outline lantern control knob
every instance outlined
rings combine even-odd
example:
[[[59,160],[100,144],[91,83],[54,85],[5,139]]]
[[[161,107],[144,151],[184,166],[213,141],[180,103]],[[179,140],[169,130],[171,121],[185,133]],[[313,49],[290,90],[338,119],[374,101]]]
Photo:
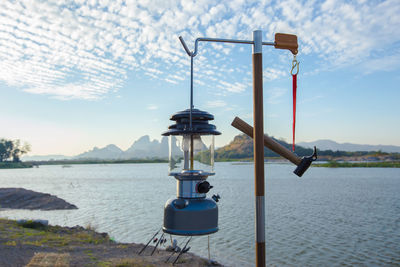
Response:
[[[210,189],[214,187],[210,185],[209,182],[205,181],[201,181],[203,182],[198,183],[196,187],[198,193],[205,193],[209,192]]]

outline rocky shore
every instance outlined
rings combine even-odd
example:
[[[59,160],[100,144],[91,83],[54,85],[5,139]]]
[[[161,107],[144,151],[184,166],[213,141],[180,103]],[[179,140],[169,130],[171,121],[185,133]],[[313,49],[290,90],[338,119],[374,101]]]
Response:
[[[98,266],[133,266],[142,267],[171,266],[177,255],[162,249],[156,249],[153,255],[150,255],[154,247],[150,246],[142,253],[138,255],[139,251],[144,247],[144,244],[124,243],[118,243],[114,241],[105,233],[98,233],[91,229],[86,229],[80,226],[72,227],[48,226],[30,222],[20,224],[12,220],[0,219],[0,266],[10,266],[14,267],[23,266]],[[183,253],[174,266],[222,266],[214,262],[209,264],[208,260],[201,258],[191,253]]]
[[[36,192],[34,191],[21,188],[0,188],[0,208],[17,209],[42,210],[50,210],[73,209],[78,209],[75,205],[69,203],[64,200],[59,198],[56,196],[45,193]]]

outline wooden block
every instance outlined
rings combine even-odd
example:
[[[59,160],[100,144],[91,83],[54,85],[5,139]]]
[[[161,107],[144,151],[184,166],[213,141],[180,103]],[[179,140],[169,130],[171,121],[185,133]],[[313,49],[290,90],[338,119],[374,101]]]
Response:
[[[280,33],[276,33],[275,36],[275,48],[280,49],[285,49],[289,50],[294,54],[296,55],[298,52],[298,44],[297,37],[296,35]]]

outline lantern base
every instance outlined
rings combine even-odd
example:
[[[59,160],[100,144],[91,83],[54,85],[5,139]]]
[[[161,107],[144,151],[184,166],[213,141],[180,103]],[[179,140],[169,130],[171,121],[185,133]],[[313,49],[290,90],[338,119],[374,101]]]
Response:
[[[193,199],[180,198],[176,199],[169,199],[166,203],[164,209],[164,220],[163,231],[170,234],[186,236],[202,235],[206,235],[214,233],[218,231],[218,206],[214,200],[205,198]]]

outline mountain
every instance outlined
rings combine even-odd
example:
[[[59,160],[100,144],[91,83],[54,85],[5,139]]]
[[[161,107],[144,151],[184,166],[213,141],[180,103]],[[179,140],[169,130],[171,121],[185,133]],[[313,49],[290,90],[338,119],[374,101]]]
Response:
[[[151,141],[149,136],[146,135],[141,137],[136,141],[125,151],[113,144],[108,145],[102,148],[95,147],[91,150],[85,152],[73,157],[60,155],[32,156],[25,156],[21,159],[24,161],[46,161],[50,160],[91,159],[111,160],[116,159],[167,159],[169,155],[169,150],[168,137],[162,137],[161,141],[155,140]],[[176,137],[172,136],[173,140],[172,153],[175,155],[181,155],[181,150],[176,141]]]
[[[324,160],[338,160],[353,161],[357,160],[370,161],[395,161],[400,159],[400,154],[395,152],[389,153],[379,152],[379,149],[391,146],[380,146],[360,145],[348,144],[352,146],[347,146],[347,144],[338,144],[339,145],[345,145],[337,149],[331,145],[334,145],[338,143],[327,140],[330,142],[312,143],[307,145],[311,146],[307,148],[300,144],[295,146],[295,154],[301,157],[306,156],[310,156],[313,152],[312,145],[316,144],[318,151],[318,158]],[[253,140],[249,137],[243,134],[235,136],[234,140],[227,145],[216,150],[215,153],[215,161],[238,160],[251,160],[253,157]],[[264,147],[264,157],[278,157],[278,155],[272,151]],[[273,139],[277,142],[289,150],[292,150],[292,145],[281,140]],[[370,151],[364,150],[368,148],[371,149]],[[324,144],[330,145],[332,146],[324,146]],[[349,151],[349,149],[354,149],[353,151]]]
[[[99,148],[95,147],[91,150],[78,155],[73,158],[76,159],[122,159],[124,156],[124,152],[114,144],[111,144],[103,148]]]
[[[155,159],[153,158],[165,159],[169,157],[168,137],[162,137],[161,141],[155,140],[151,141],[149,136],[146,135],[141,137],[136,141],[125,151],[122,150],[115,145],[111,144],[103,148],[98,148],[96,147],[91,150],[74,157],[74,159]],[[173,152],[175,154],[181,154],[181,151],[174,141]],[[172,140],[177,140],[174,136]]]
[[[161,140],[161,143],[157,140],[150,141],[150,138],[147,134],[133,143],[132,146],[127,149],[124,153],[124,158],[168,158],[168,138],[164,136]]]
[[[314,146],[321,150],[344,151],[352,152],[363,151],[380,151],[390,153],[400,153],[400,146],[382,145],[368,145],[362,144],[342,143],[338,143],[334,141],[330,140],[319,140],[311,142],[301,142],[297,144],[307,148],[311,148]]]
[[[223,147],[219,148],[215,151],[215,160],[240,159],[248,159],[253,157],[253,139],[248,136],[244,134],[236,135],[233,140],[227,145]],[[306,148],[296,145],[295,149],[295,153],[299,156],[308,156],[313,153],[313,149]],[[267,148],[264,148],[264,157],[278,157],[279,155]],[[272,137],[272,139],[280,144],[290,150],[292,149],[292,145],[285,142],[281,140],[276,139]]]

